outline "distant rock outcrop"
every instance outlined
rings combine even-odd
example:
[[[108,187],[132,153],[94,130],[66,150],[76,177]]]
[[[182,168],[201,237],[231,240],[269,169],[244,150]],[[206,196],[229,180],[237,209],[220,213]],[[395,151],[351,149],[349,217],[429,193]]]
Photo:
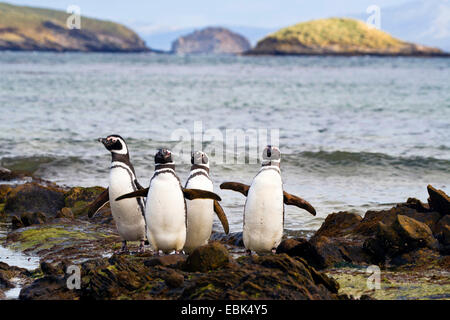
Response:
[[[224,28],[216,27],[211,27],[200,30],[198,30],[188,35],[180,37],[172,43],[172,52],[179,54],[238,54],[249,50],[251,46],[248,40],[242,36]]]
[[[280,30],[266,37],[258,42],[255,48],[247,52],[247,54],[288,55],[365,55],[390,56],[447,56],[449,55],[436,48],[427,47],[412,43],[405,42],[395,38],[384,32],[371,27],[362,21],[346,18],[330,18],[328,19],[321,19],[297,24]]]
[[[138,52],[149,51],[144,42],[136,33],[124,26],[116,23],[88,18],[81,16],[81,29],[68,29],[66,22],[70,15],[62,11],[11,5],[0,2],[0,50],[52,51],[76,51],[87,52],[91,51],[104,52]]]

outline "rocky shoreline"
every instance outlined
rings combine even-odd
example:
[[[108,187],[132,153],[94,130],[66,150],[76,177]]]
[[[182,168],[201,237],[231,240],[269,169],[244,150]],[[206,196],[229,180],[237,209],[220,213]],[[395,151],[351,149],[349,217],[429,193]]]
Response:
[[[124,255],[113,254],[113,250],[119,248],[120,241],[107,205],[94,219],[87,219],[87,206],[104,188],[62,187],[41,179],[1,169],[0,174],[0,219],[12,226],[0,245],[40,259],[40,266],[33,271],[0,262],[0,299],[6,298],[5,292],[17,286],[21,287],[19,299],[29,300],[42,299],[268,299],[450,299],[450,198],[442,191],[428,186],[429,197],[427,205],[412,197],[388,210],[366,212],[364,216],[349,212],[331,213],[311,238],[292,238],[283,240],[275,254],[248,257],[244,255],[241,232],[230,234],[214,233],[209,245],[196,249],[190,256],[182,255],[153,256],[149,253]],[[381,268],[381,290],[367,290],[367,268],[370,264]],[[81,273],[81,289],[68,290],[67,283],[71,274],[65,273],[70,265],[79,266]],[[130,250],[137,250],[137,242]]]

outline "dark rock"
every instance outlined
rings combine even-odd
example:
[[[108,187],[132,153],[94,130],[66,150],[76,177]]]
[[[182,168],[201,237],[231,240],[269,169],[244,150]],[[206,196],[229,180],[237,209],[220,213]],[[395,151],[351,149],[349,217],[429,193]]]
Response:
[[[228,245],[240,247],[244,247],[243,238],[243,233],[241,232],[237,232],[229,233],[229,234],[213,232],[210,239],[212,241],[217,241]]]
[[[343,236],[351,233],[354,229],[359,223],[362,219],[362,217],[354,213],[344,212],[331,213],[333,214],[328,215],[324,222],[320,228],[315,234],[314,237],[324,236],[327,237],[334,237]]]
[[[445,255],[449,255],[450,253],[450,215],[444,215],[439,221],[436,225],[434,230],[434,234],[436,238],[440,243],[440,252]]]
[[[420,248],[414,250],[402,253],[393,257],[390,261],[390,265],[395,266],[402,266],[404,270],[409,267],[416,269],[426,266],[427,268],[434,264],[439,258],[439,254],[437,251],[426,248]]]
[[[86,188],[80,187],[75,187],[71,188],[68,192],[64,194],[64,205],[72,211],[75,216],[87,215],[88,208],[87,206],[93,201],[106,189],[102,187],[94,186],[96,187],[90,187]]]
[[[71,209],[66,207],[64,207],[56,214],[56,218],[63,218],[70,219],[74,219],[74,215]]]
[[[415,198],[408,198],[406,204],[407,206],[416,210],[420,212],[426,212],[430,211],[430,206],[427,204],[422,203],[421,201]]]
[[[13,189],[12,188],[10,185],[2,184],[4,185],[0,185],[0,203],[5,203],[9,192]]]
[[[183,285],[184,281],[184,276],[181,274],[174,271],[170,271],[164,280],[168,287],[175,288],[181,287]]]
[[[261,256],[243,257],[238,260],[240,267],[233,270],[221,270],[201,275],[184,290],[180,299],[211,299],[215,300],[246,299],[272,299],[281,300],[286,299],[291,300],[339,299],[336,293],[339,287],[336,281],[316,271],[300,258],[296,259],[283,254]]]
[[[169,268],[160,264],[152,266],[145,265],[144,261],[149,261],[148,257],[141,257],[126,255],[114,255],[108,259],[102,258],[89,260],[81,264],[81,289],[71,291],[67,289],[66,278],[52,274],[48,274],[22,289],[19,299],[172,299],[342,299],[337,294],[339,286],[337,282],[323,273],[317,271],[301,258],[293,258],[283,254],[246,257],[239,258],[236,262],[238,268],[215,268],[202,273],[198,272],[187,273],[179,269],[174,269],[173,264]],[[50,267],[47,273],[58,272]]]
[[[0,181],[9,181],[22,178],[23,176],[23,175],[17,172],[1,167],[0,168]]]
[[[57,267],[47,262],[41,262],[40,264],[40,268],[43,274],[46,275],[56,275],[61,274],[61,270]]]
[[[172,52],[180,54],[232,54],[241,53],[250,49],[251,46],[247,39],[242,36],[227,29],[218,27],[209,27],[204,29],[196,31],[188,35],[180,37],[172,43]]]
[[[150,267],[156,266],[158,265],[171,267],[169,266],[175,266],[180,264],[186,261],[186,256],[182,255],[177,255],[173,254],[171,255],[157,256],[149,259],[144,262],[144,265]]]
[[[230,260],[230,256],[227,249],[221,244],[217,242],[212,242],[206,245],[196,248],[188,257],[185,264],[185,270],[193,272],[205,272],[218,269],[224,267],[228,265]]]
[[[46,215],[44,213],[40,212],[24,212],[26,213],[22,213],[19,217],[14,215],[11,219],[13,229],[17,229],[23,227],[25,227],[38,224],[42,224],[46,223],[47,219]]]
[[[12,230],[13,229],[18,229],[24,227],[24,225],[21,219],[15,215],[11,217]]]
[[[16,214],[18,213],[29,212],[33,213],[38,212],[44,212],[52,217],[56,215],[58,211],[64,207],[64,193],[60,188],[44,186],[33,182],[20,185],[12,189],[8,195],[4,209],[5,213]]]
[[[364,217],[358,225],[354,228],[354,233],[363,236],[374,236],[378,230],[378,226],[379,222],[389,225],[393,223],[396,218],[397,213],[393,208],[389,210],[374,211],[370,210],[365,213]]]
[[[423,223],[427,224],[429,228],[433,229],[434,225],[441,217],[439,213],[432,211],[422,212],[412,208],[407,204],[399,204],[395,207],[388,210],[374,211],[367,211],[364,217],[358,225],[357,225],[353,231],[353,235],[369,236],[373,236],[377,233],[378,227],[378,223],[381,222],[386,225],[391,225],[396,219],[397,215],[402,215],[407,216]]]
[[[8,289],[16,287],[9,281],[9,280],[5,274],[5,272],[4,271],[0,271],[0,289]]]
[[[304,259],[312,266],[317,269],[322,269],[326,267],[325,259],[320,255],[315,247],[305,239],[301,238],[294,239],[289,239],[283,240],[280,244],[277,249],[277,253],[285,253],[292,257],[300,257]]]
[[[447,215],[450,214],[450,197],[443,191],[435,188],[428,184],[427,188],[429,195],[428,201],[429,205],[433,210],[437,211],[443,215]]]
[[[74,300],[78,298],[75,290],[69,290],[67,287],[66,279],[58,276],[49,275],[42,278],[36,280],[31,284],[22,288],[19,295],[19,300]]]
[[[432,232],[429,227],[425,224],[414,219],[403,215],[398,215],[396,220],[392,226],[396,230],[398,234],[401,238],[405,246],[412,248],[419,248],[423,247],[436,248],[437,244],[436,240],[433,236]]]
[[[425,224],[409,217],[401,215],[398,215],[395,221],[390,225],[386,225],[380,221],[378,225],[378,230],[375,238],[366,240],[364,243],[365,250],[377,261],[383,261],[383,258],[394,257],[408,252],[427,247],[431,249],[437,249],[437,242],[434,238],[429,227]]]

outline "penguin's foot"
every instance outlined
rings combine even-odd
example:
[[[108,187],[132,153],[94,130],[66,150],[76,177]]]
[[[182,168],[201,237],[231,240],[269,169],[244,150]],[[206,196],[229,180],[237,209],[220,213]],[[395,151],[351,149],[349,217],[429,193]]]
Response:
[[[127,242],[126,241],[122,241],[122,246],[120,250],[115,251],[116,254],[124,254],[129,253],[129,250],[127,246]]]
[[[142,240],[140,243],[140,245],[138,249],[138,253],[144,253],[145,251],[145,246],[144,248],[145,241]]]
[[[175,254],[178,255],[182,253],[182,250],[175,250]]]
[[[276,254],[276,248],[272,248],[271,250],[272,254]]]

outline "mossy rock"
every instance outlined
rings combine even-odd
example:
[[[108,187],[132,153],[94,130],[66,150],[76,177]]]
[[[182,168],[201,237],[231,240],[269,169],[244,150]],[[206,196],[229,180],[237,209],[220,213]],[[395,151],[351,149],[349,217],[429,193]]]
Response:
[[[69,190],[64,196],[64,201],[65,207],[70,208],[75,216],[87,215],[88,210],[87,206],[93,201],[106,189],[98,186],[88,187],[87,188],[81,187],[74,187]]]
[[[228,251],[225,246],[217,242],[213,242],[209,244],[195,249],[189,256],[186,261],[185,266],[185,270],[193,272],[205,272],[218,269],[223,267],[227,265],[230,261],[230,257]]]
[[[10,214],[14,214],[26,212],[43,212],[47,215],[54,217],[58,211],[64,207],[64,191],[58,187],[52,186],[44,186],[34,182],[17,186],[9,191],[4,209],[5,213]]]

